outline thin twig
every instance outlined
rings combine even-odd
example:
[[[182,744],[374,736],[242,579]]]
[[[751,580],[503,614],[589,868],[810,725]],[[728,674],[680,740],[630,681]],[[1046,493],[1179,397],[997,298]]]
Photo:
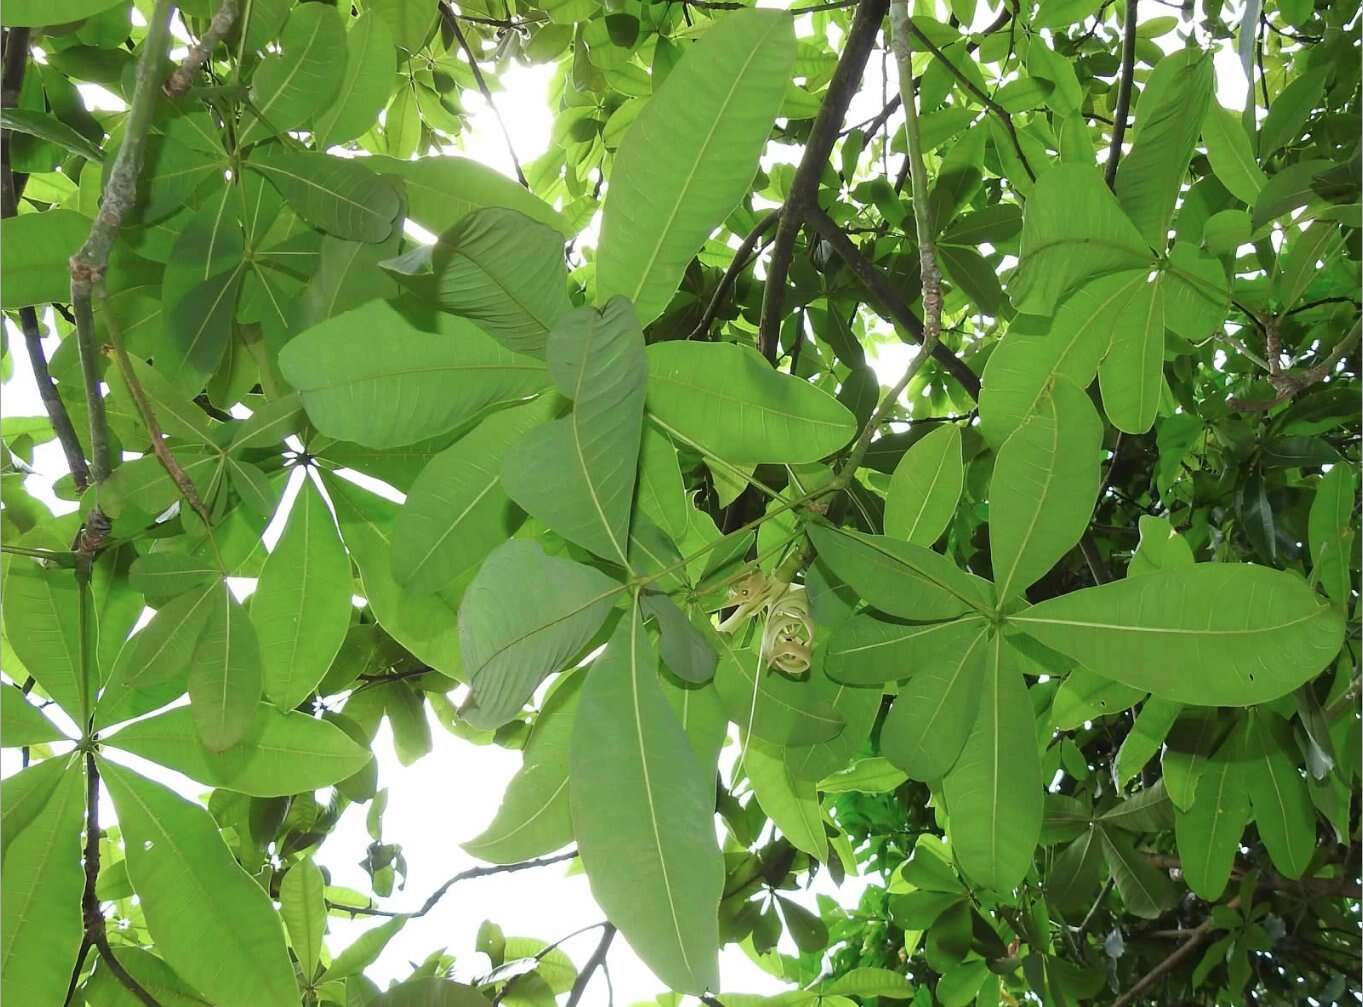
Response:
[[[848,106],[860,87],[862,76],[886,12],[888,0],[861,0],[854,16],[843,50],[805,147],[780,218],[768,268],[759,325],[758,348],[773,365],[778,357],[780,330],[784,315],[785,288],[794,252],[795,239],[803,223],[806,210],[816,204],[819,181],[837,138]]]
[[[448,3],[441,2],[440,7],[441,15],[445,20],[467,57],[476,83],[499,127],[520,184],[528,190],[530,187],[515,151],[510,133],[497,107],[490,89],[479,66],[478,60]]]
[[[237,16],[237,0],[222,0],[204,33],[192,47],[182,62],[172,73],[163,87],[164,93],[169,97],[176,97],[185,93],[191,85],[195,76],[230,30]]]
[[[608,951],[617,931],[616,927],[608,922],[602,927],[602,934],[597,946],[575,979],[570,992],[566,1007],[577,1007],[595,971],[604,965]]]
[[[137,64],[133,97],[125,120],[123,138],[108,174],[100,207],[84,244],[70,259],[71,298],[76,318],[77,334],[90,423],[91,475],[97,484],[107,478],[111,469],[108,427],[99,377],[92,308],[92,292],[102,278],[124,217],[134,207],[145,145],[159,93],[159,76],[171,40],[170,23],[175,5],[169,0],[157,0]]]
[[[1105,174],[1105,181],[1109,188],[1114,187],[1126,129],[1134,75],[1136,34],[1138,25],[1138,0],[1126,0],[1123,45],[1117,104],[1113,116],[1114,123]]]
[[[1131,1003],[1162,976],[1174,968],[1193,953],[1214,928],[1213,916],[1209,916],[1205,921],[1191,931],[1190,936],[1177,948],[1113,1002],[1112,1007],[1125,1007]],[[1228,908],[1235,908],[1239,903],[1238,896],[1226,904]]]
[[[771,212],[764,216],[750,232],[736,251],[697,324],[686,339],[700,339],[706,336],[723,300],[741,272],[747,267],[757,244],[780,218],[780,209]]]

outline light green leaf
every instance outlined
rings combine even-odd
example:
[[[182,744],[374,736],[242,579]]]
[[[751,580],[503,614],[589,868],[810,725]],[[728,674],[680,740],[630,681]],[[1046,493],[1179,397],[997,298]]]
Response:
[[[1023,679],[998,633],[993,640],[994,658],[987,663],[977,717],[959,757],[941,782],[952,849],[963,871],[978,885],[1004,892],[1018,886],[1030,869],[1042,822],[1042,780],[1031,701]]]
[[[1143,703],[1115,758],[1113,769],[1113,774],[1119,789],[1135,778],[1159,750],[1182,709],[1180,704],[1152,697]]]
[[[517,211],[566,235],[572,233],[572,228],[558,212],[522,186],[477,161],[456,156],[430,157],[406,160],[378,156],[368,159],[377,172],[402,178],[406,193],[408,218],[434,234],[445,233],[468,214],[482,207],[501,207]]]
[[[1337,464],[1318,481],[1309,512],[1308,534],[1313,567],[1313,575],[1333,600],[1346,605],[1350,596],[1353,544],[1352,517],[1357,494],[1355,473],[1349,465]]]
[[[344,950],[335,957],[323,976],[323,980],[336,980],[359,974],[377,959],[391,940],[406,925],[408,916],[397,916],[367,930],[358,937]]]
[[[292,709],[302,702],[321,681],[344,640],[350,622],[353,591],[350,562],[329,509],[315,485],[304,478],[282,534],[265,563],[251,601],[251,617],[259,641],[266,696],[281,709]]]
[[[240,742],[253,720],[262,691],[261,655],[255,630],[248,615],[234,598],[225,581],[211,588],[207,617],[194,649],[188,676],[188,688],[194,725],[201,741],[210,751],[221,752]]]
[[[562,668],[594,636],[623,586],[595,569],[562,558],[546,556],[538,544],[515,539],[502,545],[487,558],[465,594],[459,612],[459,637],[463,661],[473,688],[472,707],[464,712],[470,723],[485,728],[501,726],[516,715],[545,676]]]
[[[496,411],[428,463],[411,487],[393,526],[392,565],[394,579],[411,592],[431,592],[446,588],[479,563],[494,548],[513,535],[525,516],[509,499],[501,485],[501,465],[508,446],[548,416],[548,396],[533,403]]]
[[[278,355],[284,377],[299,390],[310,420],[325,434],[375,448],[399,447],[448,431],[492,405],[522,398],[543,388],[549,378],[542,363],[506,350],[465,320],[442,314],[433,319],[434,330],[419,329],[389,302],[374,301],[314,326],[289,342]]]
[[[1140,535],[1138,547],[1128,567],[1127,576],[1136,576],[1162,569],[1193,565],[1194,557],[1191,548],[1183,537],[1176,532],[1169,520],[1151,515],[1141,515],[1138,524]]]
[[[21,834],[46,806],[75,761],[69,756],[59,756],[33,763],[0,781],[0,854],[7,850],[14,838]]]
[[[952,619],[972,609],[982,612],[992,611],[993,603],[989,584],[962,571],[946,558],[926,548],[883,536],[875,536],[815,524],[807,530],[821,558],[836,575],[870,605],[890,615],[905,619],[934,620]]]
[[[713,632],[708,635],[720,657],[713,676],[716,691],[729,719],[738,726],[744,737],[756,738],[777,745],[818,743],[836,737],[843,727],[843,719],[808,683],[791,679],[769,669],[765,661],[754,650],[737,647],[727,635]]]
[[[813,782],[797,778],[789,771],[782,749],[750,738],[745,744],[743,765],[760,807],[792,845],[820,861],[827,861],[828,846],[819,799]]]
[[[831,678],[854,685],[874,685],[921,675],[926,668],[943,660],[961,655],[985,626],[985,621],[977,616],[968,616],[954,621],[920,624],[891,623],[866,614],[856,614],[840,623],[831,631],[826,644],[825,669]]]
[[[128,871],[157,949],[176,973],[220,1007],[296,1007],[298,994],[282,928],[268,895],[238,864],[220,837],[216,823],[205,809],[122,767],[101,759],[101,773],[113,799],[125,843]]]
[[[81,914],[81,899],[84,883],[80,849],[85,792],[85,775],[77,762],[61,775],[41,809],[16,833],[7,835],[0,884],[0,995],[9,1004],[62,1004],[84,932]]]
[[[830,794],[849,793],[888,793],[899,787],[907,778],[906,774],[883,757],[877,756],[859,759],[846,768],[819,781],[816,789]]]
[[[964,483],[960,428],[952,424],[945,424],[914,443],[899,462],[892,476],[885,504],[884,528],[886,534],[922,546],[931,546],[947,527],[955,511]]]
[[[1121,161],[1114,185],[1119,202],[1150,246],[1161,251],[1167,246],[1169,224],[1215,85],[1212,57],[1199,48],[1186,48],[1173,53],[1156,64],[1136,103],[1131,149]]]
[[[635,504],[639,511],[651,519],[667,534],[679,541],[685,537],[689,522],[689,507],[676,450],[665,436],[652,424],[645,424],[641,444]]]
[[[1235,197],[1248,206],[1254,205],[1267,180],[1254,155],[1249,136],[1237,115],[1213,101],[1208,106],[1202,125],[1202,134],[1206,147],[1208,161],[1216,177]]]
[[[79,614],[80,601],[75,579],[70,570],[48,568],[27,558],[6,556],[3,615],[6,638],[23,667],[49,696],[78,723],[83,722],[89,700],[88,671],[82,666]]]
[[[92,221],[73,210],[56,209],[38,213],[27,213],[0,221],[0,235],[8,249],[0,269],[0,308],[11,309],[54,302],[65,303],[70,297],[69,259],[80,247],[89,233]]]
[[[341,238],[371,243],[385,241],[393,231],[400,208],[398,195],[391,183],[357,160],[333,157],[317,152],[285,149],[276,145],[255,149],[245,166],[265,177],[302,218],[315,227]]]
[[[1054,729],[1061,731],[1077,730],[1088,721],[1119,713],[1142,701],[1146,696],[1145,691],[1098,675],[1083,667],[1071,667],[1052,700],[1051,724]],[[1028,642],[1025,637],[1020,639],[1024,645]]]
[[[724,884],[724,865],[714,834],[714,777],[698,759],[658,684],[657,660],[636,608],[621,620],[604,654],[589,668],[571,748],[570,791],[574,828],[594,898],[652,971],[672,990],[696,993],[717,987],[717,911]]]
[[[687,265],[711,231],[727,217],[747,192],[791,77],[794,58],[793,20],[785,12],[744,10],[721,17],[687,51],[630,126],[618,150],[605,203],[597,262],[597,298],[601,303],[619,294],[634,302],[641,324],[648,324],[667,307]]]
[[[4,12],[0,19],[0,23],[7,27],[38,27],[76,22],[100,13],[116,5],[115,0],[59,0],[55,4],[38,0],[15,0],[11,3],[6,3]]]
[[[213,1007],[204,998],[190,987],[160,958],[139,948],[119,944],[113,951],[118,963],[149,993],[155,998],[160,1007]],[[100,965],[81,989],[91,1007],[140,1007],[140,1002],[120,982],[107,967]]]
[[[830,739],[806,744],[792,744],[785,746],[785,762],[795,779],[819,780],[839,771],[866,744],[881,706],[881,689],[851,686],[828,677],[825,664],[816,653],[815,662],[809,674],[809,687],[815,698],[827,704],[845,723],[842,729]]]
[[[113,682],[139,689],[178,679],[188,672],[197,643],[203,631],[215,601],[220,598],[221,583],[215,571],[211,581],[203,586],[194,587],[163,604],[147,624],[121,651],[113,676]]]
[[[569,750],[585,675],[579,672],[565,677],[550,694],[536,719],[523,753],[522,766],[508,784],[498,811],[490,824],[476,837],[462,844],[464,850],[478,859],[499,864],[514,863],[547,854],[568,844],[574,837],[569,801]]]
[[[802,380],[772,369],[757,350],[736,344],[676,340],[651,345],[647,352],[649,375],[647,405],[649,413],[660,428],[684,444],[695,445],[733,465],[815,462],[844,446],[856,431],[855,419],[849,411],[831,395]]]
[[[528,431],[507,453],[502,469],[502,485],[511,499],[563,537],[608,560],[629,567],[628,538],[642,428],[647,369],[642,334],[630,303],[615,297],[601,311],[584,306],[563,317],[550,334],[547,349],[548,370],[560,392],[575,401],[570,415]]]
[[[1048,571],[1080,540],[1092,514],[1100,479],[1101,422],[1084,391],[1063,378],[1056,378],[1049,393],[1042,398],[1033,414],[999,449],[991,481],[989,534],[994,575],[1000,600],[1020,594]]]
[[[0,745],[7,747],[20,747],[62,740],[64,736],[33,704],[29,703],[24,694],[17,686],[0,685]]]
[[[869,967],[857,967],[823,985],[821,992],[826,995],[857,996],[861,997],[876,996],[907,1000],[914,996],[914,986],[905,976],[889,969]]]
[[[1136,286],[1112,320],[1110,349],[1098,368],[1104,408],[1113,425],[1126,433],[1143,434],[1152,426],[1158,409],[1163,383],[1165,313],[1162,284],[1146,282]]]
[[[1191,705],[1243,706],[1278,698],[1321,672],[1338,653],[1343,633],[1343,619],[1293,574],[1252,565],[1208,563],[1156,572],[1060,596],[1009,617],[1009,621],[1049,647],[1108,677],[1167,699]]]
[[[334,725],[299,712],[282,710],[267,703],[258,703],[245,735],[238,744],[222,751],[209,750],[197,737],[190,708],[178,707],[131,724],[106,739],[109,745],[157,762],[206,785],[258,797],[289,796],[331,786],[352,775],[366,764],[370,754]]]
[[[1010,282],[1009,295],[1020,312],[1049,316],[1065,295],[1087,278],[1152,266],[1153,258],[1147,242],[1119,206],[1096,167],[1080,164],[1061,164],[1042,173],[1025,205],[1019,265]]]
[[[251,80],[250,105],[246,110],[246,124],[239,143],[249,144],[292,130],[306,122],[336,97],[346,66],[346,36],[338,9],[322,4],[303,4],[293,7],[278,39],[279,52],[268,55],[256,69]]]
[[[1249,723],[1246,754],[1248,766],[1245,781],[1256,826],[1276,870],[1286,878],[1299,878],[1306,871],[1317,849],[1316,815],[1305,780],[1300,771],[1296,740],[1288,723],[1269,709],[1254,710]]]
[[[992,667],[1003,660],[1001,634],[991,634],[983,620],[966,619],[948,625],[952,630],[938,635],[944,639],[931,658],[918,661],[910,678],[901,689],[882,725],[881,750],[887,758],[914,779],[934,783],[947,774],[960,756],[978,716],[982,686]]]
[[[407,254],[382,264],[400,281],[442,310],[468,318],[511,351],[543,358],[549,333],[571,310],[562,236],[558,231],[515,210],[496,207],[473,210],[442,236],[434,246],[420,246]]]
[[[344,73],[334,94],[327,94],[328,103],[316,117],[315,135],[318,147],[323,150],[356,138],[371,128],[390,96],[397,81],[395,44],[392,32],[382,16],[371,7],[352,22],[345,36],[346,59]]]
[[[280,915],[284,922],[306,983],[310,983],[316,975],[323,943],[326,915],[323,874],[310,857],[305,857],[288,869],[280,884]]]
[[[1209,759],[1198,783],[1196,795],[1187,811],[1181,811],[1175,805],[1175,835],[1182,870],[1188,886],[1203,899],[1212,902],[1220,898],[1228,881],[1250,811],[1247,783],[1250,771],[1243,760],[1243,726],[1236,729]]]

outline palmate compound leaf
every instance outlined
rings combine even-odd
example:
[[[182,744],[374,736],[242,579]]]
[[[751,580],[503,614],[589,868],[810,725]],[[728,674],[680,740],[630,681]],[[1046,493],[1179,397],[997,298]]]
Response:
[[[646,407],[655,424],[683,445],[692,445],[733,465],[815,462],[844,446],[856,432],[855,418],[836,398],[807,382],[772,369],[755,349],[737,344],[681,341],[675,340],[651,345],[647,351],[649,375]]]
[[[569,788],[574,829],[594,898],[652,971],[673,991],[697,993],[718,987],[718,906],[724,883],[724,865],[714,832],[715,789],[712,771],[701,764],[659,685],[657,659],[635,605],[620,621],[606,649],[588,670],[571,745]]]
[[[894,469],[886,499],[884,525],[886,534],[922,546],[931,546],[947,527],[956,508],[964,483],[960,428],[952,424],[945,424],[914,443]]]
[[[585,675],[577,672],[564,675],[548,695],[523,750],[522,766],[507,786],[494,820],[476,837],[462,844],[464,850],[478,859],[499,864],[514,863],[547,854],[572,842],[573,834],[568,787],[569,750]]]
[[[258,797],[288,796],[331,786],[351,776],[365,765],[371,755],[338,727],[296,711],[285,711],[264,702],[258,704],[249,728],[240,743],[223,751],[211,751],[198,740],[189,708],[178,707],[131,724],[106,739],[106,744],[167,766],[202,784]]]
[[[729,635],[711,631],[707,634],[719,656],[714,675],[715,689],[727,718],[738,726],[743,735],[778,745],[798,745],[819,743],[836,737],[843,729],[844,719],[809,682],[791,679],[769,668],[755,647],[739,647]]]
[[[964,873],[977,885],[1002,892],[1016,887],[1030,870],[1042,823],[1042,783],[1033,710],[1019,664],[1000,632],[990,639],[976,720],[956,761],[941,782],[952,848]]]
[[[507,351],[468,321],[441,313],[431,320],[432,329],[421,328],[408,319],[393,302],[374,301],[312,327],[289,342],[278,355],[283,376],[298,390],[310,420],[325,434],[373,448],[399,447],[448,431],[494,404],[513,401],[541,390],[549,381],[543,362]]]
[[[472,686],[471,706],[463,712],[470,723],[483,728],[498,727],[515,717],[546,675],[561,669],[593,637],[624,588],[622,584],[592,568],[562,558],[547,556],[537,543],[515,539],[497,548],[484,562],[464,596],[459,612],[459,636],[462,660]]]
[[[1207,563],[1157,571],[1056,597],[1009,617],[1008,621],[1042,643],[1090,669],[1161,698],[1191,705],[1248,706],[1285,695],[1323,670],[1337,654],[1343,637],[1343,617],[1293,574],[1254,565]]]
[[[563,317],[550,333],[546,351],[549,373],[560,392],[574,401],[569,415],[528,431],[509,449],[502,467],[502,485],[511,499],[565,538],[614,563],[629,567],[629,532],[642,429],[647,370],[642,334],[630,303],[617,296],[600,311],[584,306]]]
[[[1045,573],[1079,541],[1090,519],[1099,487],[1102,424],[1084,391],[1062,378],[1056,378],[1031,415],[999,449],[991,481],[989,534],[994,575],[999,599],[1017,596]]]
[[[598,298],[603,301],[620,294],[634,302],[642,325],[660,315],[674,294],[686,266],[712,230],[726,218],[747,191],[758,166],[758,160],[790,82],[795,53],[793,21],[785,12],[742,10],[720,17],[701,39],[691,45],[631,125],[618,150],[605,203],[597,262]]]
[[[353,590],[350,560],[326,503],[312,479],[304,478],[282,534],[263,567],[250,609],[261,651],[265,695],[281,709],[293,709],[306,698],[323,678],[343,643],[350,622]]]
[[[121,766],[100,759],[100,771],[112,797],[124,839],[128,873],[158,952],[179,975],[214,1003],[226,1007],[296,1007],[298,994],[282,927],[267,893],[243,870],[224,843],[215,821],[206,809]]]

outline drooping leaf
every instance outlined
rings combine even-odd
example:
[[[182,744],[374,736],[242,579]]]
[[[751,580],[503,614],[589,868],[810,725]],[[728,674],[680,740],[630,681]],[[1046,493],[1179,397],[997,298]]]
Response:
[[[1182,871],[1189,887],[1204,900],[1213,901],[1219,899],[1229,879],[1244,828],[1251,814],[1247,786],[1248,769],[1243,760],[1243,728],[1236,730],[1207,761],[1198,784],[1196,795],[1187,811],[1175,810],[1175,833]]]
[[[99,769],[114,801],[125,842],[128,871],[152,936],[165,961],[192,986],[223,1007],[293,1007],[298,995],[280,921],[265,891],[234,861],[209,813],[159,784],[103,759]]]
[[[1250,768],[1245,777],[1250,804],[1259,834],[1277,871],[1287,878],[1298,878],[1305,872],[1317,850],[1316,813],[1304,778],[1299,769],[1297,746],[1288,723],[1268,709],[1259,709],[1251,716],[1246,739],[1246,764]]]
[[[187,682],[194,725],[201,741],[210,751],[221,752],[237,744],[244,736],[254,718],[263,687],[263,676],[258,638],[249,616],[233,596],[225,581],[211,588],[206,620],[195,644]]]
[[[304,478],[282,534],[262,569],[256,590],[251,599],[251,615],[260,647],[265,695],[280,709],[292,709],[305,700],[324,676],[343,643],[350,622],[353,590],[350,561],[330,512],[316,485]]]
[[[790,79],[795,50],[793,20],[785,13],[744,10],[720,18],[699,41],[692,44],[632,124],[617,153],[604,209],[597,265],[598,300],[620,295],[634,302],[641,324],[648,324],[668,305],[687,264],[710,232],[732,211],[748,188]]]
[[[1243,706],[1278,698],[1320,672],[1337,654],[1343,634],[1343,619],[1294,575],[1260,566],[1209,563],[1160,571],[1062,595],[1009,617],[1009,621],[1047,646],[1111,678],[1169,700],[1194,705]]]
[[[299,390],[310,420],[325,434],[374,448],[400,447],[450,430],[493,404],[512,401],[539,391],[549,378],[542,363],[506,350],[466,321],[445,314],[435,317],[433,331],[415,326],[392,304],[376,300],[317,325],[291,340],[278,355],[283,376]]]
[[[570,791],[574,830],[595,899],[648,966],[671,990],[699,992],[717,987],[717,913],[725,874],[713,827],[714,781],[709,769],[701,765],[658,685],[657,660],[636,609],[621,620],[604,654],[589,668],[571,746]]]
[[[298,959],[303,976],[309,983],[316,974],[323,942],[326,915],[323,874],[309,856],[295,863],[285,874],[280,884],[280,913],[289,934],[291,945]]]
[[[950,423],[934,430],[917,442],[906,452],[893,473],[886,500],[884,525],[886,534],[922,546],[931,546],[942,534],[954,513],[963,487],[964,473],[961,455],[961,429]]]
[[[463,663],[473,687],[473,706],[464,713],[469,722],[486,727],[499,726],[514,717],[546,675],[558,670],[584,646],[600,626],[623,586],[596,570],[562,558],[546,556],[537,543],[515,540],[498,547],[486,560],[466,592],[459,611],[459,637]]]
[[[761,808],[793,846],[819,860],[827,860],[828,845],[818,796],[813,782],[797,778],[791,773],[780,748],[758,741],[750,741],[744,748],[744,769],[752,785],[753,792]]]

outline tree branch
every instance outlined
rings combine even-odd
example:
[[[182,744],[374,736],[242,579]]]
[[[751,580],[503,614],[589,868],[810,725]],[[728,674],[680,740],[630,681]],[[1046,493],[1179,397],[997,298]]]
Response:
[[[1134,72],[1136,33],[1138,22],[1138,0],[1126,0],[1122,56],[1117,104],[1113,116],[1114,123],[1105,174],[1105,181],[1109,188],[1114,188],[1129,113]]]
[[[195,76],[230,30],[237,16],[238,0],[220,0],[219,6],[212,18],[208,27],[180,64],[172,73],[163,87],[163,92],[169,97],[176,97],[185,93],[191,85]]]
[[[592,954],[574,980],[567,1002],[565,1007],[577,1007],[595,971],[603,966],[611,944],[617,932],[617,928],[608,922],[603,926],[601,938]]]
[[[476,83],[495,119],[502,134],[520,184],[528,190],[530,187],[515,151],[509,131],[496,105],[491,92],[482,73],[476,56],[448,3],[442,2],[440,6],[441,17],[445,20],[467,57]]]
[[[720,305],[737,278],[747,266],[759,241],[780,220],[781,210],[777,209],[764,216],[750,232],[736,251],[697,324],[686,339],[691,340],[703,338],[708,332],[709,328],[718,312]]]
[[[816,204],[819,180],[837,139],[846,111],[857,90],[887,9],[888,0],[860,0],[843,51],[812,129],[781,214],[769,264],[759,326],[758,348],[773,366],[778,357],[780,329],[784,314],[785,287],[794,252],[794,244],[808,208]]]

